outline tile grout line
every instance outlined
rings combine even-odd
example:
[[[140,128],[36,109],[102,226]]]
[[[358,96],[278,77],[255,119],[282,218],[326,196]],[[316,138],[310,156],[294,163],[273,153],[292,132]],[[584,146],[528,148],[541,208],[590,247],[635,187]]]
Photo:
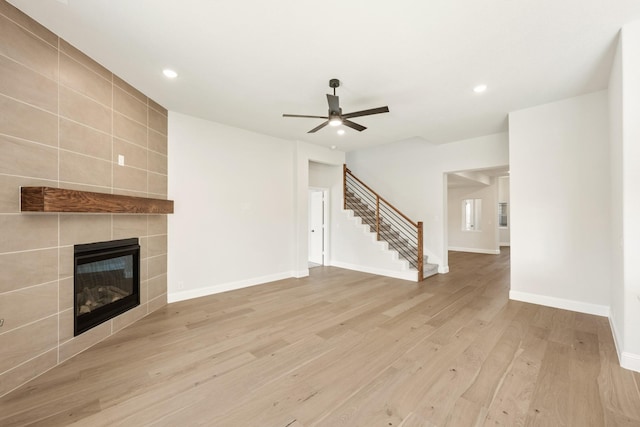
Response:
[[[11,332],[33,325],[37,323],[48,319],[54,317],[54,316],[59,317],[59,313],[55,312],[57,313],[50,314],[42,318],[31,321],[32,322],[25,323],[10,330],[0,333],[0,337]],[[51,348],[46,351],[52,350],[59,347],[56,343],[56,346]]]

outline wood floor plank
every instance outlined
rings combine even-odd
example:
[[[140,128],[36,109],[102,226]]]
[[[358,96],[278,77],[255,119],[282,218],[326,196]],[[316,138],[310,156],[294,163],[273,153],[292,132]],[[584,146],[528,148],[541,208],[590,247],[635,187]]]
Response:
[[[496,255],[450,252],[450,274],[433,276],[420,284],[330,267],[313,268],[308,278],[286,280],[167,305],[0,399],[0,426],[109,426],[118,425],[247,427],[372,426],[400,427],[483,426],[640,426],[640,375],[620,368],[607,319],[508,300],[509,284],[509,248]]]
[[[519,349],[513,364],[508,370],[505,378],[489,407],[483,426],[524,426],[534,389],[545,352],[547,343],[548,331],[535,326],[530,325]]]
[[[483,368],[487,366],[492,348],[496,348],[511,322],[521,309],[523,305],[514,303],[505,308],[501,316],[497,316],[487,327],[486,331],[481,338],[477,337],[472,340],[465,339],[459,343],[465,345],[464,350],[454,358],[449,358],[440,370],[440,374],[429,382],[433,385],[425,392],[415,411],[436,425],[444,425],[450,417],[457,401],[479,376]],[[494,381],[500,381],[498,376]]]
[[[399,427],[438,427],[414,413],[411,413],[405,417]]]
[[[366,386],[349,396],[337,406],[311,425],[321,427],[329,427],[363,425],[400,425],[403,420],[402,414],[397,413],[389,404],[389,394],[392,389],[391,385],[401,380],[404,374],[392,367],[388,367],[373,379]]]
[[[449,427],[465,426],[474,427],[482,425],[482,423],[486,416],[487,408],[484,406],[475,402],[470,401],[463,397],[457,399],[453,408],[450,412],[444,426]]]
[[[384,332],[372,331],[352,341],[350,345],[335,349],[331,352],[293,371],[280,381],[263,388],[256,388],[246,398],[249,402],[257,395],[267,394],[278,401],[279,405],[261,409],[254,414],[265,420],[267,425],[277,425],[277,420],[284,412],[293,414],[295,418],[305,424],[311,423],[314,419],[324,417],[327,411],[334,408],[374,378],[388,367],[413,345],[413,337],[385,337]],[[234,412],[220,419],[211,419],[212,425],[238,425],[247,415],[247,405],[240,405]],[[304,378],[303,383],[298,379]],[[338,359],[341,363],[334,363]],[[389,345],[390,340],[394,345]],[[327,393],[329,389],[334,391]]]
[[[571,389],[569,372],[570,366],[571,349],[567,345],[549,341],[547,346],[531,401],[525,426],[568,426],[570,422],[568,409],[571,398],[570,393]]]
[[[506,329],[496,344],[487,356],[482,358],[484,361],[477,375],[471,384],[462,395],[464,399],[487,408],[493,399],[495,392],[502,382],[516,356],[517,351],[521,344],[525,330],[513,321]]]

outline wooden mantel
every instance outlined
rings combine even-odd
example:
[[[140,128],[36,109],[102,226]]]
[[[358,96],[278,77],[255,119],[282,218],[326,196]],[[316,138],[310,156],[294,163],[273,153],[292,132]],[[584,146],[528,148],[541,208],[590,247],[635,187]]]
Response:
[[[110,194],[46,187],[21,187],[21,212],[30,212],[105,213],[152,214],[173,214],[173,200],[156,199]]]

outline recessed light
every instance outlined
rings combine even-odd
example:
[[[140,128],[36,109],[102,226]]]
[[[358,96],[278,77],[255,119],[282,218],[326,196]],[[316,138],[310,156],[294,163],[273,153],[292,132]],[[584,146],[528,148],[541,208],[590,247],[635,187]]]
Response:
[[[482,84],[474,87],[473,90],[476,93],[481,93],[486,91],[488,85]]]
[[[331,150],[335,150],[337,148],[336,145],[331,145],[330,149],[331,147]]]
[[[173,70],[169,69],[165,69],[164,68],[163,73],[167,78],[172,79],[176,78],[178,74]]]
[[[337,134],[339,135],[343,135],[345,134],[345,130],[343,129],[339,129],[338,131],[337,129]]]

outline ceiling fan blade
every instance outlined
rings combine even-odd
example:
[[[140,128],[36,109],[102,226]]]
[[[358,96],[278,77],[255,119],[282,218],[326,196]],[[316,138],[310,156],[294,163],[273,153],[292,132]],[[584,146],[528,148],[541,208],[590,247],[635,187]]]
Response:
[[[375,108],[361,111],[344,114],[343,113],[342,117],[347,119],[349,118],[358,117],[376,114],[385,113],[389,112],[389,110],[388,106],[384,106],[384,107]]]
[[[330,112],[335,112],[339,114],[340,112],[339,101],[339,97],[334,95],[328,94],[327,93],[327,98]]]
[[[308,133],[314,133],[319,130],[323,128],[328,125],[329,122],[327,121],[325,122],[324,122],[320,125],[307,132]]]
[[[343,118],[342,124],[346,126],[361,132],[367,128],[363,126]]]
[[[328,117],[326,116],[322,116],[304,115],[287,114],[283,114],[283,117],[305,118],[313,118],[328,119]]]

